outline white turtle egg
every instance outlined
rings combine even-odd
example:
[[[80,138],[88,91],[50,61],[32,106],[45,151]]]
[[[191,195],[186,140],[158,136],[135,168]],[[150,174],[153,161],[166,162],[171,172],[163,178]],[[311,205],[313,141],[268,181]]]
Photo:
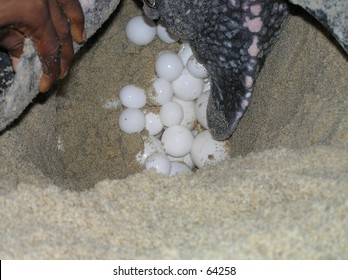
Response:
[[[180,57],[184,65],[186,65],[188,60],[193,54],[192,50],[190,46],[186,41],[185,43],[183,43],[178,53],[179,57]]]
[[[164,79],[158,78],[156,78],[153,83],[153,87],[150,94],[149,98],[152,104],[157,105],[163,105],[171,100],[173,96],[173,90],[171,82],[168,81]]]
[[[157,172],[162,174],[169,175],[171,167],[171,163],[168,158],[165,154],[157,153],[155,153],[151,155],[147,157],[147,158],[145,161],[145,167],[147,170],[151,169],[155,169]]]
[[[193,137],[191,132],[188,128],[178,125],[174,126],[172,126],[166,129],[163,134],[161,140],[164,146],[165,152],[169,155],[175,157],[183,157],[189,153],[192,147],[193,143]]]
[[[197,98],[202,94],[203,90],[203,84],[204,86],[203,80],[192,76],[185,68],[184,70],[178,79],[174,80],[172,83],[173,87],[174,95],[178,98],[185,101],[191,101]]]
[[[230,148],[227,141],[217,141],[213,139],[209,131],[207,130],[200,133],[194,140],[191,152],[191,156],[192,160],[196,167],[200,168],[207,165],[214,164],[229,158],[229,150]]]
[[[145,119],[145,115],[138,109],[132,108],[128,108],[124,110],[120,113],[119,120],[119,126],[122,131],[129,134],[133,133],[140,132],[145,128],[145,123],[146,123]]]
[[[155,69],[158,77],[162,78],[168,81],[173,81],[177,79],[181,74],[183,70],[184,66],[179,56],[175,52],[169,51],[165,51],[160,54],[157,59],[155,65]]]
[[[155,135],[153,135],[154,137],[160,140],[162,136],[163,132],[163,129],[161,132]]]
[[[184,162],[174,161],[172,162],[171,163],[171,167],[169,175],[172,176],[179,174],[188,173],[192,173],[192,172],[189,166],[187,166]]]
[[[182,109],[181,105],[175,102],[171,101],[163,105],[160,110],[160,119],[163,125],[168,127],[180,124],[180,123],[183,119],[184,115],[183,107]]]
[[[192,169],[194,168],[194,164],[191,157],[190,153],[188,154],[187,155],[183,157],[183,162],[187,165]]]
[[[194,129],[193,131],[192,129],[192,133],[194,138],[198,135],[200,131]]]
[[[192,161],[190,153],[188,154],[183,157],[173,157],[168,155],[169,160],[172,162],[172,161],[176,161],[183,162],[192,169],[194,168],[194,165]]]
[[[179,37],[169,31],[165,22],[161,20],[160,19],[157,23],[157,34],[160,40],[164,41],[163,42],[168,44],[176,42],[179,40]]]
[[[204,83],[203,92],[210,90],[211,90],[211,80],[210,78],[206,78],[205,80],[204,78]]]
[[[163,125],[160,119],[159,113],[151,112],[149,112],[145,114],[146,122],[146,130],[148,131],[149,135],[158,135],[163,129]]]
[[[127,39],[137,45],[146,45],[150,43],[155,37],[156,35],[156,25],[153,21],[146,17],[139,15],[141,16],[136,16],[130,19],[126,25],[126,35]]]
[[[208,128],[207,117],[207,107],[210,94],[210,91],[206,91],[196,100],[195,105],[195,115],[197,119],[201,126],[205,128],[206,129],[210,129]]]
[[[181,125],[186,127],[192,130],[196,123],[195,110],[195,103],[192,101],[184,101],[175,97],[171,100],[173,101],[179,104],[180,104],[183,109],[183,119],[180,124]]]
[[[146,99],[145,90],[134,85],[126,85],[120,90],[119,97],[122,105],[129,108],[135,108],[139,109],[146,105]]]
[[[188,60],[186,66],[187,69],[190,74],[195,77],[200,79],[204,79],[208,77],[208,73],[206,69],[202,64],[198,62],[196,58],[192,55]]]
[[[155,153],[160,153],[165,154],[163,143],[158,139],[153,136],[149,135],[151,136],[147,136],[143,137],[144,146],[144,150],[143,151],[138,153],[136,156],[137,161],[141,164],[144,164],[145,161],[148,156]]]

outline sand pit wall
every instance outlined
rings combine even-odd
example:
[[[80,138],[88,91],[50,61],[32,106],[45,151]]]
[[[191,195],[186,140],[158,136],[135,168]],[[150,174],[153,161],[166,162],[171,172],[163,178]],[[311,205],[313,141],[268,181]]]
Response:
[[[133,16],[141,13],[140,7],[130,1],[123,1],[99,33],[89,41],[78,55],[67,79],[49,94],[39,95],[20,118],[12,126],[2,133],[0,138],[1,152],[1,163],[0,176],[5,184],[14,186],[22,182],[43,185],[50,183],[75,189],[89,188],[99,181],[105,179],[123,179],[130,175],[142,171],[135,159],[135,155],[143,148],[141,134],[126,135],[119,130],[117,120],[122,109],[118,99],[118,92],[125,85],[131,83],[149,89],[154,75],[154,61],[158,52],[165,49],[178,50],[179,44],[165,45],[157,39],[149,46],[140,47],[129,43],[125,37],[124,28],[127,21]],[[275,148],[287,148],[299,150],[318,145],[347,144],[347,114],[341,114],[348,111],[348,83],[347,78],[348,68],[347,57],[322,28],[304,12],[296,10],[286,24],[279,40],[268,57],[256,85],[251,105],[231,140],[233,157],[243,156]]]
[[[280,38],[269,55],[257,81],[251,105],[231,139],[233,158],[216,166],[203,168],[191,175],[168,177],[151,172],[142,172],[133,157],[142,147],[141,134],[127,135],[120,132],[116,122],[121,109],[117,95],[119,90],[124,84],[133,83],[148,89],[152,80],[154,58],[159,51],[169,48],[176,50],[178,45],[165,46],[157,40],[147,47],[139,47],[128,43],[124,34],[124,27],[128,19],[142,11],[133,2],[125,0],[118,10],[95,37],[87,43],[77,57],[67,79],[49,94],[39,95],[16,122],[0,134],[0,259],[7,259],[280,259],[347,259],[348,245],[348,64],[347,57],[327,33],[305,13],[295,11],[285,26]]]

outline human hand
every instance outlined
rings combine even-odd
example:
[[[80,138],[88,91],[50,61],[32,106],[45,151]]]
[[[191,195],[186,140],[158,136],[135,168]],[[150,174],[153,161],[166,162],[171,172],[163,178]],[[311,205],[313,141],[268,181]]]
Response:
[[[39,92],[47,92],[55,80],[64,78],[73,59],[74,54],[73,47],[73,40],[81,44],[85,39],[84,22],[84,16],[79,0],[0,0],[0,47],[7,49],[13,58],[18,58],[22,55],[25,36],[31,38],[42,65],[43,74],[40,81],[39,88]]]

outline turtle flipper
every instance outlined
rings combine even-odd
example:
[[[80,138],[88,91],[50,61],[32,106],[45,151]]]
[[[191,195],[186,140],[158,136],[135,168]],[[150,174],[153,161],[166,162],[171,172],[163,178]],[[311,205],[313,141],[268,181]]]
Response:
[[[156,9],[161,18],[166,21],[172,32],[188,41],[198,60],[208,69],[212,82],[212,91],[207,110],[208,125],[215,139],[222,140],[230,137],[247,108],[251,100],[253,87],[266,53],[275,40],[280,31],[281,25],[288,13],[287,1],[282,0],[178,0],[156,0],[157,5]]]
[[[225,74],[219,73],[219,78],[215,78],[216,72],[212,73],[212,87],[207,109],[207,119],[211,134],[217,140],[223,140],[229,138],[235,129],[250,103],[252,94],[251,93],[251,89],[248,89],[245,84],[239,79],[239,75],[234,75],[228,71]]]
[[[211,20],[206,21],[198,36],[193,40],[188,40],[199,61],[204,64],[210,74],[212,85],[211,95],[208,105],[207,113],[208,125],[214,138],[218,140],[223,140],[231,136],[249,105],[251,101],[254,84],[267,53],[280,31],[281,25],[288,13],[288,8],[286,2],[279,0],[256,0],[244,1],[218,1],[225,5],[210,8],[211,13],[205,16]]]

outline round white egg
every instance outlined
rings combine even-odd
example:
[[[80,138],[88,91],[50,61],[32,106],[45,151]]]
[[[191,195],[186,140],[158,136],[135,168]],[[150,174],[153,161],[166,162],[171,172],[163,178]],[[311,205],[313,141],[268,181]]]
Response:
[[[174,126],[172,126],[166,129],[163,134],[161,140],[164,146],[165,152],[169,155],[175,157],[183,157],[189,153],[192,147],[193,143],[193,136],[191,132],[188,128],[178,125]]]
[[[206,91],[199,97],[198,98],[195,103],[195,114],[196,118],[200,124],[200,125],[206,129],[210,129],[208,128],[207,117],[207,107],[209,99],[210,93],[209,89],[208,91]]]
[[[180,124],[180,123],[183,119],[184,115],[183,107],[182,109],[181,105],[175,102],[171,101],[163,105],[160,110],[160,119],[163,125],[168,127]]]
[[[159,113],[151,112],[149,112],[145,114],[146,121],[146,125],[145,127],[149,134],[150,135],[158,135],[163,129],[163,125],[160,119]]]
[[[152,93],[151,93],[149,97],[152,104],[157,105],[163,105],[171,100],[173,96],[173,90],[171,82],[161,78],[156,78],[153,83]]]
[[[136,158],[140,164],[144,164],[145,161],[148,156],[155,153],[160,153],[165,154],[163,143],[158,139],[153,136],[149,135],[151,136],[145,136],[143,137],[144,147],[143,151],[139,152],[136,156]]]
[[[119,95],[120,100],[122,105],[129,108],[135,108],[139,109],[146,105],[146,99],[145,90],[134,85],[127,85],[121,89]]]
[[[204,83],[203,92],[210,90],[211,90],[211,80],[210,78],[206,78],[205,80],[204,78]]]
[[[202,79],[197,79],[199,78],[194,77],[185,69],[182,73],[179,78],[173,81],[172,83],[174,94],[176,97],[182,100],[187,101],[191,101],[199,97],[202,93],[204,84]]]
[[[183,157],[183,162],[191,168],[191,171],[194,167],[194,164],[191,157],[190,153],[188,154],[187,155]]]
[[[157,34],[160,40],[164,42],[165,43],[170,44],[178,41],[179,39],[180,38],[168,30],[166,23],[162,20],[159,20],[157,23]]]
[[[200,79],[204,79],[208,77],[208,73],[206,69],[202,64],[198,62],[196,58],[192,55],[188,60],[186,66],[187,69],[190,74],[195,77]]]
[[[185,101],[181,100],[176,97],[175,97],[171,100],[179,104],[183,109],[183,119],[180,123],[180,125],[184,126],[192,130],[196,123],[195,110],[195,103],[192,101]]]
[[[191,156],[192,160],[196,167],[201,168],[204,166],[218,163],[219,162],[225,160],[229,158],[229,145],[227,141],[217,141],[213,139],[209,131],[207,130],[198,134],[194,140],[191,152]]]
[[[186,41],[185,43],[183,43],[178,53],[179,57],[180,57],[184,65],[186,65],[188,60],[193,54],[192,50],[190,46]]]
[[[134,133],[141,132],[145,127],[145,123],[146,123],[145,119],[145,115],[138,109],[130,108],[126,108],[128,109],[123,110],[120,115],[119,118],[119,126],[122,131],[129,134]]]
[[[192,161],[190,153],[185,156],[183,157],[173,157],[168,155],[169,160],[172,162],[172,161],[176,161],[183,162],[192,169],[194,168],[194,165]]]
[[[171,163],[168,158],[165,154],[157,153],[155,153],[151,155],[147,157],[147,158],[145,161],[145,167],[147,170],[151,169],[155,169],[157,172],[162,174],[169,175],[171,167]]]
[[[171,163],[171,167],[169,175],[172,176],[179,174],[188,173],[192,173],[190,167],[183,162],[176,161],[172,161]]]
[[[146,45],[148,44],[155,38],[156,34],[156,25],[153,21],[148,18],[144,16],[136,16],[132,18],[131,18],[126,25],[126,35],[127,39],[137,45]]]
[[[155,69],[158,77],[164,79],[168,81],[173,81],[177,79],[181,74],[183,70],[184,66],[181,59],[180,58],[175,52],[169,51],[165,51],[160,54],[157,59],[155,65]]]
[[[155,135],[153,135],[154,137],[160,140],[162,136],[164,130],[161,131],[161,132]]]

